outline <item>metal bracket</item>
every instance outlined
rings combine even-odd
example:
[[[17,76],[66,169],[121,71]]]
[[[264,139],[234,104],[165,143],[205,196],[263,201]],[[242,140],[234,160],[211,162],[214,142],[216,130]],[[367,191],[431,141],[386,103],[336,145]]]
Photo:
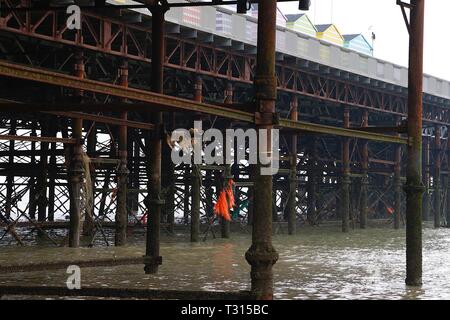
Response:
[[[404,20],[409,34],[411,33],[410,28],[410,24],[408,20],[405,8],[412,9],[413,7],[413,5],[409,3],[404,2],[400,0],[397,0],[397,5],[399,5],[401,9]]]

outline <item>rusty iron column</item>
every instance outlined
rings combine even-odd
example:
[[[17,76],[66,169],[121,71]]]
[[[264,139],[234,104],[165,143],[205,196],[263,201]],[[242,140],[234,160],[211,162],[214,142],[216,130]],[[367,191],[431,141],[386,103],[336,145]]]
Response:
[[[54,222],[55,204],[55,194],[57,170],[57,156],[56,154],[57,150],[57,146],[56,142],[51,142],[51,152],[49,162],[49,183],[48,190],[49,188],[48,203],[48,221]],[[52,136],[56,138],[58,130],[57,124],[53,124]]]
[[[399,229],[401,220],[401,208],[402,194],[401,171],[401,161],[402,145],[396,145],[395,147],[394,182],[395,195],[394,214],[394,229]],[[397,121],[397,126],[401,126],[401,120],[400,117]]]
[[[252,237],[252,244],[246,253],[246,260],[251,266],[251,291],[256,299],[273,299],[273,273],[272,268],[278,259],[278,254],[272,244],[272,175],[261,175],[262,166],[259,160],[255,168],[254,197],[254,207]],[[277,12],[277,0],[266,0],[259,3],[258,22],[257,58],[256,73],[254,82],[256,95],[256,108],[255,112],[256,128],[271,131],[273,127],[275,110],[275,103],[277,96],[277,85],[275,73],[276,16]],[[267,134],[267,150],[272,150],[271,135]],[[258,157],[260,161],[262,150],[258,150]]]
[[[10,217],[12,208],[13,206],[12,199],[14,188],[14,175],[10,169],[6,179],[7,183],[6,192],[5,215],[8,219]],[[8,158],[8,164],[12,167],[14,163],[15,145],[15,141],[10,139],[9,143]],[[12,118],[10,123],[11,125],[9,133],[11,136],[16,135],[17,131],[16,130],[17,120]]]
[[[423,175],[425,191],[423,195],[423,200],[422,209],[423,207],[422,217],[423,221],[429,221],[430,201],[430,194],[429,196],[430,188],[430,167],[429,169],[430,161],[430,146],[429,137],[425,136],[423,139],[424,143],[423,144],[423,158],[424,162],[423,167]]]
[[[343,138],[342,145],[342,169],[341,192],[341,207],[342,229],[343,232],[348,232],[349,230],[350,202],[350,185],[351,181],[350,176],[350,153],[350,140],[347,138]],[[345,106],[343,120],[344,124],[344,128],[350,128],[350,117],[349,108]]]
[[[144,259],[145,266],[144,269],[146,274],[152,274],[157,273],[159,265],[163,264],[160,254],[160,232],[161,208],[164,204],[161,194],[161,166],[162,144],[163,133],[162,112],[157,112],[152,115],[155,128],[148,142],[149,146],[150,160],[148,164],[149,168],[148,187],[148,194],[146,202],[148,212],[147,227],[146,252]],[[150,9],[152,16],[152,69],[151,73],[152,87],[152,91],[158,93],[163,93],[164,64],[165,54],[164,31],[164,16],[167,8],[157,5],[153,5]]]
[[[48,158],[49,142],[40,142],[40,152],[39,169],[40,173],[37,179],[37,197],[38,221],[42,222],[46,220],[48,200],[47,196],[48,182]],[[40,122],[41,126],[41,136],[49,136],[49,124],[45,122]],[[41,230],[39,230],[37,234],[41,234]]]
[[[76,143],[72,146],[71,153],[71,158],[69,161],[70,166],[68,171],[69,177],[69,187],[70,209],[69,213],[70,217],[69,230],[69,247],[79,247],[80,233],[80,222],[82,213],[81,210],[81,192],[83,181],[83,172],[84,172],[82,160],[82,141],[83,119],[72,119],[72,138],[76,140]],[[74,75],[83,80],[84,76],[84,58],[82,50],[75,53]],[[75,96],[82,98],[83,94],[83,90],[75,90]]]
[[[72,147],[69,172],[69,179],[70,212],[69,235],[69,246],[74,248],[79,247],[81,210],[81,191],[83,182],[83,178],[82,149],[82,119],[72,119],[72,138],[76,140],[76,143]]]
[[[117,208],[115,218],[115,246],[122,246],[126,244],[127,238],[128,215],[127,206],[128,180],[129,171],[127,167],[128,159],[128,129],[126,125],[121,125],[119,128],[119,138],[118,149],[119,167],[117,171],[118,176],[117,189],[118,189],[117,196]],[[119,70],[119,80],[121,86],[128,87],[128,65],[127,61],[123,61]],[[123,111],[120,115],[121,120],[127,120],[127,112]]]
[[[368,140],[363,140],[361,148],[361,179],[360,202],[360,228],[364,230],[367,226],[368,197],[368,190],[369,180],[368,173],[369,157]],[[362,127],[368,127],[369,123],[369,115],[368,111],[363,111],[362,122]]]
[[[291,141],[291,153],[290,164],[289,187],[289,192],[287,208],[288,210],[287,221],[288,219],[288,234],[293,236],[296,232],[296,204],[297,182],[297,156],[298,152],[297,147],[298,139],[297,134],[292,134]],[[291,111],[290,118],[293,120],[298,121],[298,97],[294,94],[291,99]]]
[[[408,132],[409,142],[408,146],[407,179],[405,189],[407,196],[406,223],[406,285],[417,286],[422,285],[422,196],[424,189],[422,182],[422,116],[423,76],[423,53],[424,31],[424,14],[425,0],[411,0],[410,25],[410,39],[408,93]]]
[[[36,200],[35,202],[37,190],[36,181],[36,174],[32,174],[29,181],[30,190],[29,193],[29,215],[32,220],[36,220]],[[32,153],[30,161],[31,164],[34,168],[36,165],[36,141],[32,141],[31,144],[31,148],[30,148]],[[36,121],[33,121],[30,136],[36,137],[37,135],[37,126]]]
[[[191,242],[199,242],[200,224],[200,205],[201,201],[200,197],[201,189],[201,179],[202,179],[199,165],[197,165],[193,162],[192,166],[191,183],[191,197],[192,201],[191,210]],[[201,77],[195,77],[194,90],[194,100],[197,102],[202,102],[202,92],[203,86]],[[201,115],[196,113],[195,117],[196,121],[201,121]],[[196,141],[193,143],[201,143],[201,141]],[[193,155],[192,159],[196,158]]]
[[[94,212],[95,182],[95,169],[90,170],[91,180],[91,188],[92,192],[91,194],[92,200],[89,204],[86,200],[85,207],[85,218],[83,224],[83,229],[82,234],[85,236],[93,236],[95,228],[94,219],[93,214],[94,216]],[[87,156],[91,158],[95,157],[97,138],[97,128],[95,123],[92,123],[92,127],[86,137],[86,150]],[[86,192],[90,189],[86,188]],[[87,200],[90,197],[86,197]]]
[[[212,170],[207,170],[205,173],[205,183],[204,181],[205,189],[205,212],[208,219],[208,220],[214,218],[214,211],[213,206],[214,208],[213,197],[213,182],[212,184],[213,178],[213,174]]]
[[[434,228],[440,228],[441,204],[441,146],[441,139],[440,126],[435,124],[435,137],[434,160],[434,177],[433,181],[434,197]]]
[[[187,164],[184,168],[184,172],[183,176],[184,180],[184,190],[183,207],[184,215],[183,219],[186,226],[189,222],[190,208],[189,209],[190,199],[190,169],[188,165]]]
[[[307,203],[307,220],[311,225],[315,224],[316,217],[317,199],[317,169],[317,144],[318,138],[316,134],[311,137],[309,148],[310,150],[308,162],[308,179],[307,188],[308,192]]]
[[[168,231],[172,234],[174,233],[175,219],[175,198],[176,194],[175,181],[176,180],[175,173],[175,165],[171,159],[171,149],[166,145],[165,145],[166,155],[165,159],[166,163],[163,165],[166,175],[167,191],[166,196],[165,211],[168,227]],[[175,130],[175,115],[173,112],[169,114],[170,124],[170,131]]]

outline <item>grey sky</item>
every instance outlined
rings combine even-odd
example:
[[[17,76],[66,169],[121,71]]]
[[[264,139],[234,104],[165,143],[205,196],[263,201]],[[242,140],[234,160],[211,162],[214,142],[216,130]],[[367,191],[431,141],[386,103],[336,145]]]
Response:
[[[395,63],[406,66],[408,61],[408,35],[400,9],[396,4],[396,0],[312,0],[312,7],[308,14],[315,24],[334,22],[343,34],[355,33],[362,33],[369,36],[372,32],[368,30],[371,26],[377,37],[374,46],[376,57]],[[444,34],[450,10],[450,0],[426,0],[426,7],[424,72],[450,81],[450,63],[446,62],[450,45],[446,42]],[[285,13],[298,13],[298,2],[291,3],[280,3],[279,8]]]

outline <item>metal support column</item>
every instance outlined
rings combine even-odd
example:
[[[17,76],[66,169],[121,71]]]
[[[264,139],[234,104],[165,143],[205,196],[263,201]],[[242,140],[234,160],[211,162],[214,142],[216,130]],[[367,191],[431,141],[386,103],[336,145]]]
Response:
[[[81,196],[83,180],[83,172],[84,172],[82,160],[82,140],[83,120],[74,118],[72,121],[72,138],[76,140],[76,144],[72,146],[69,172],[69,185],[70,209],[69,238],[69,247],[79,247],[80,234],[81,228],[80,222],[82,213],[81,210]],[[75,58],[74,73],[78,78],[83,79],[84,77],[84,58],[82,50],[75,53]],[[83,90],[75,90],[75,96],[82,99],[83,94]]]
[[[118,177],[117,207],[115,219],[115,246],[122,246],[126,244],[128,220],[127,202],[128,184],[128,179],[129,171],[127,167],[128,161],[128,132],[126,124],[119,127],[119,143],[118,147],[119,167],[117,171]],[[120,76],[120,85],[128,88],[128,63],[124,60],[119,70]],[[127,121],[127,112],[121,112],[120,118]]]
[[[90,203],[86,201],[85,206],[85,219],[83,225],[83,235],[88,236],[92,236],[94,232],[95,227],[94,222],[95,184],[95,169],[90,171],[91,177],[92,194],[91,192],[92,201]],[[92,123],[92,127],[91,127],[86,139],[87,140],[87,144],[86,148],[88,157],[95,157],[96,146],[97,142],[97,127],[95,123]],[[88,191],[88,188],[85,189]]]
[[[430,218],[429,211],[430,213],[430,156],[430,138],[426,136],[423,139],[424,143],[423,144],[423,158],[424,162],[423,167],[423,175],[425,191],[423,195],[423,200],[422,209],[423,207],[422,217],[423,221],[428,221]]]
[[[79,247],[81,210],[81,193],[83,178],[82,149],[82,119],[72,119],[72,138],[76,140],[76,144],[72,146],[71,159],[70,158],[69,179],[70,212],[69,235],[69,246],[74,248]]]
[[[350,161],[349,156],[350,149],[350,140],[347,138],[343,138],[342,145],[342,169],[341,192],[341,207],[342,229],[343,232],[349,232],[350,203],[350,185],[351,181],[350,176]],[[350,119],[349,108],[345,107],[344,112],[344,128],[349,128],[350,124]]]
[[[14,188],[14,173],[9,172],[6,179],[7,186],[6,187],[6,194],[5,213],[6,217],[10,217],[13,204],[12,199]],[[14,162],[15,144],[15,140],[9,140],[8,160],[8,164],[12,167]],[[16,127],[17,123],[16,119],[11,119],[10,125],[11,125],[9,133],[11,136],[16,135]]]
[[[146,274],[152,274],[157,273],[159,265],[163,264],[160,254],[160,232],[161,208],[164,202],[161,196],[161,162],[162,140],[162,112],[157,112],[153,115],[153,121],[155,128],[151,138],[148,142],[149,146],[147,150],[150,154],[150,160],[147,165],[149,165],[148,175],[148,195],[146,201],[148,212],[147,226],[146,253],[144,260],[145,265],[144,269]],[[164,16],[167,8],[157,5],[151,6],[152,20],[152,69],[151,73],[152,87],[152,91],[159,93],[163,93],[164,64],[165,51],[164,34]]]
[[[316,223],[317,197],[317,186],[318,182],[317,171],[317,159],[318,161],[317,152],[317,148],[318,136],[314,134],[311,138],[309,146],[310,151],[309,155],[308,164],[308,177],[307,190],[308,194],[307,201],[307,219],[310,224],[313,225]]]
[[[360,228],[364,230],[367,226],[367,221],[368,199],[368,191],[369,179],[368,175],[369,153],[368,144],[369,144],[368,140],[363,140],[361,147],[361,172],[362,176],[361,179],[360,202]],[[362,120],[362,127],[368,127],[369,123],[369,115],[368,111],[363,111]]]
[[[201,176],[200,167],[194,163],[192,164],[191,179],[191,193],[192,197],[191,214],[191,242],[199,242],[200,224],[200,205],[201,201],[200,197],[201,189]],[[194,87],[194,100],[198,102],[202,102],[202,80],[200,77],[196,77]],[[196,115],[196,120],[201,122],[201,115]],[[201,141],[196,141],[193,143],[201,143]]]
[[[296,208],[297,200],[296,202],[297,184],[297,156],[298,152],[297,147],[298,139],[297,134],[292,134],[291,141],[291,153],[290,164],[289,187],[289,192],[287,210],[288,208],[288,234],[293,236],[296,232]],[[298,121],[298,97],[294,94],[291,99],[291,111],[290,118],[293,120]]]
[[[411,7],[409,27],[410,33],[409,71],[408,84],[408,136],[410,140],[408,145],[407,178],[405,189],[407,196],[406,221],[406,285],[418,286],[422,284],[422,195],[424,191],[424,187],[422,183],[422,114],[423,78],[423,53],[424,31],[424,14],[425,0],[411,0]]]
[[[441,146],[441,138],[440,127],[439,125],[435,125],[434,161],[434,175],[433,179],[434,199],[434,228],[440,228],[441,204]]]
[[[251,266],[251,289],[255,299],[273,299],[273,273],[272,268],[278,259],[278,254],[272,244],[272,175],[261,175],[262,166],[259,160],[255,171],[254,194],[254,207],[252,237],[252,244],[246,253],[246,259]],[[277,86],[275,71],[275,57],[277,0],[266,0],[259,3],[258,20],[257,63],[254,83],[256,95],[256,106],[255,115],[258,119],[256,128],[271,131],[273,127]],[[268,138],[265,142],[268,150],[272,150],[271,135],[267,134]],[[257,151],[260,160],[262,155],[262,150]]]
[[[401,175],[401,158],[402,146],[398,144],[395,148],[395,155],[394,182],[395,194],[394,217],[394,229],[400,229],[401,213],[402,190]],[[398,119],[397,123],[398,127],[401,123],[400,119]]]

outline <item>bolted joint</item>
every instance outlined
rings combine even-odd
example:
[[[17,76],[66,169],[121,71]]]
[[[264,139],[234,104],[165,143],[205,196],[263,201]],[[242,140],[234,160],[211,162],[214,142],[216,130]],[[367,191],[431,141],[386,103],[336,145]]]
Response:
[[[278,253],[276,251],[273,246],[269,243],[263,242],[252,244],[252,245],[246,253],[245,256],[247,262],[253,267],[259,267],[270,266],[274,265],[277,261],[279,257]]]
[[[279,124],[279,115],[276,113],[271,113],[273,112],[267,113],[255,112],[255,117],[254,121],[256,125],[275,125]]]
[[[257,100],[276,100],[277,98],[277,81],[276,77],[258,77],[254,79],[255,92],[256,92],[255,96]]]
[[[419,195],[423,194],[426,190],[426,188],[421,182],[419,185],[407,184],[405,184],[403,188],[406,193],[410,195]]]

